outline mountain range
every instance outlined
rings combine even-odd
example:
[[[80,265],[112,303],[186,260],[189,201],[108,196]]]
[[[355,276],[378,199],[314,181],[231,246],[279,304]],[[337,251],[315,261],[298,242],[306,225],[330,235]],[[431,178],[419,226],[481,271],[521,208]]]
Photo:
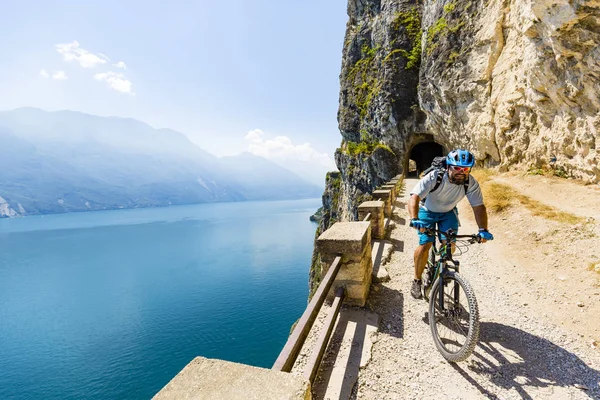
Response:
[[[322,188],[306,181],[294,173],[266,159],[248,153],[227,157],[217,157],[201,149],[180,132],[168,129],[156,129],[142,122],[130,118],[102,117],[71,111],[48,112],[33,108],[20,108],[15,110],[0,112],[0,217],[109,209],[151,207],[224,201],[275,200],[321,197]]]

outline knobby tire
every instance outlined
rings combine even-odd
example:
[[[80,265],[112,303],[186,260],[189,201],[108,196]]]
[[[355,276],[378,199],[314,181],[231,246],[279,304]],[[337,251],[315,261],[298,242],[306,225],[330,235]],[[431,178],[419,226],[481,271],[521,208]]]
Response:
[[[429,297],[429,323],[434,341],[438,350],[447,361],[452,362],[461,362],[468,358],[472,353],[478,341],[480,325],[478,307],[477,301],[473,290],[469,283],[458,273],[449,271],[445,274],[444,281],[451,285],[456,281],[460,285],[460,297],[466,297],[469,307],[469,316],[468,331],[465,342],[459,350],[454,352],[448,351],[442,342],[439,336],[435,319],[436,315],[436,306],[439,302],[440,278],[436,279],[430,292]]]

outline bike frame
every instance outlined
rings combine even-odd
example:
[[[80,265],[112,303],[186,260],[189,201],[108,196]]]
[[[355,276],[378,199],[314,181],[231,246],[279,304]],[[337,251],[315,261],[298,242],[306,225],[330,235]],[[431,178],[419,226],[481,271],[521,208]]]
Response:
[[[479,241],[476,235],[460,235],[454,234],[451,230],[444,232],[435,229],[429,228],[426,233],[434,236],[433,250],[434,255],[441,257],[437,260],[434,260],[434,276],[431,283],[432,288],[436,280],[439,280],[439,298],[438,298],[440,310],[443,312],[445,311],[444,304],[444,291],[442,286],[444,282],[443,280],[449,269],[459,272],[460,264],[459,260],[454,260],[452,256],[452,239],[463,238],[467,238],[474,241]],[[454,300],[456,305],[460,302],[459,283],[455,282]],[[446,237],[445,242],[442,242],[438,235],[443,233]],[[439,251],[436,244],[439,239],[440,243]],[[450,263],[454,265],[451,266],[447,265]]]

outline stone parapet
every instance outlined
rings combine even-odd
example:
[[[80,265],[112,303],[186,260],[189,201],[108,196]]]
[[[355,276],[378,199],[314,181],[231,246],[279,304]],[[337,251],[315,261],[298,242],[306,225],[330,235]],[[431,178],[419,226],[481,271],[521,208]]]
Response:
[[[391,192],[392,204],[395,199],[396,199],[397,193],[397,189],[396,185],[392,184],[383,184],[385,185],[381,185],[380,189],[385,190],[390,190]]]
[[[372,195],[374,198],[382,200],[385,204],[384,209],[384,215],[387,217],[391,217],[391,210],[392,212],[391,205],[392,203],[391,190],[387,189],[380,189],[372,192]]]
[[[209,400],[217,399],[244,400],[282,399],[291,400],[308,400],[312,399],[309,380],[303,377],[284,372],[221,360],[196,357],[153,397],[154,400],[204,399]]]
[[[371,213],[371,233],[373,238],[379,239],[383,239],[385,235],[384,222],[384,211],[385,203],[380,200],[376,201],[369,201],[361,203],[358,207],[358,220],[363,221],[367,214]]]
[[[328,299],[332,299],[337,288],[341,286],[345,288],[346,292],[343,302],[350,305],[364,306],[369,292],[372,276],[371,231],[371,222],[360,222],[337,222],[318,237],[316,245],[321,259],[321,276],[325,275],[328,269],[338,255],[342,254],[342,264],[328,295]]]
[[[386,183],[389,184],[395,185],[396,189],[399,190],[403,181],[404,180],[400,179],[395,178],[391,180]]]

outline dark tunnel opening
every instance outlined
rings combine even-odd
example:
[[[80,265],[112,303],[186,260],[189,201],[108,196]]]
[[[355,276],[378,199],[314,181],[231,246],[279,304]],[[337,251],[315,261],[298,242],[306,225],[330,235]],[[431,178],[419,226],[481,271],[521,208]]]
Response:
[[[408,176],[416,177],[431,165],[432,160],[436,157],[445,155],[445,150],[443,146],[434,142],[421,142],[413,147],[409,156],[409,161]]]

